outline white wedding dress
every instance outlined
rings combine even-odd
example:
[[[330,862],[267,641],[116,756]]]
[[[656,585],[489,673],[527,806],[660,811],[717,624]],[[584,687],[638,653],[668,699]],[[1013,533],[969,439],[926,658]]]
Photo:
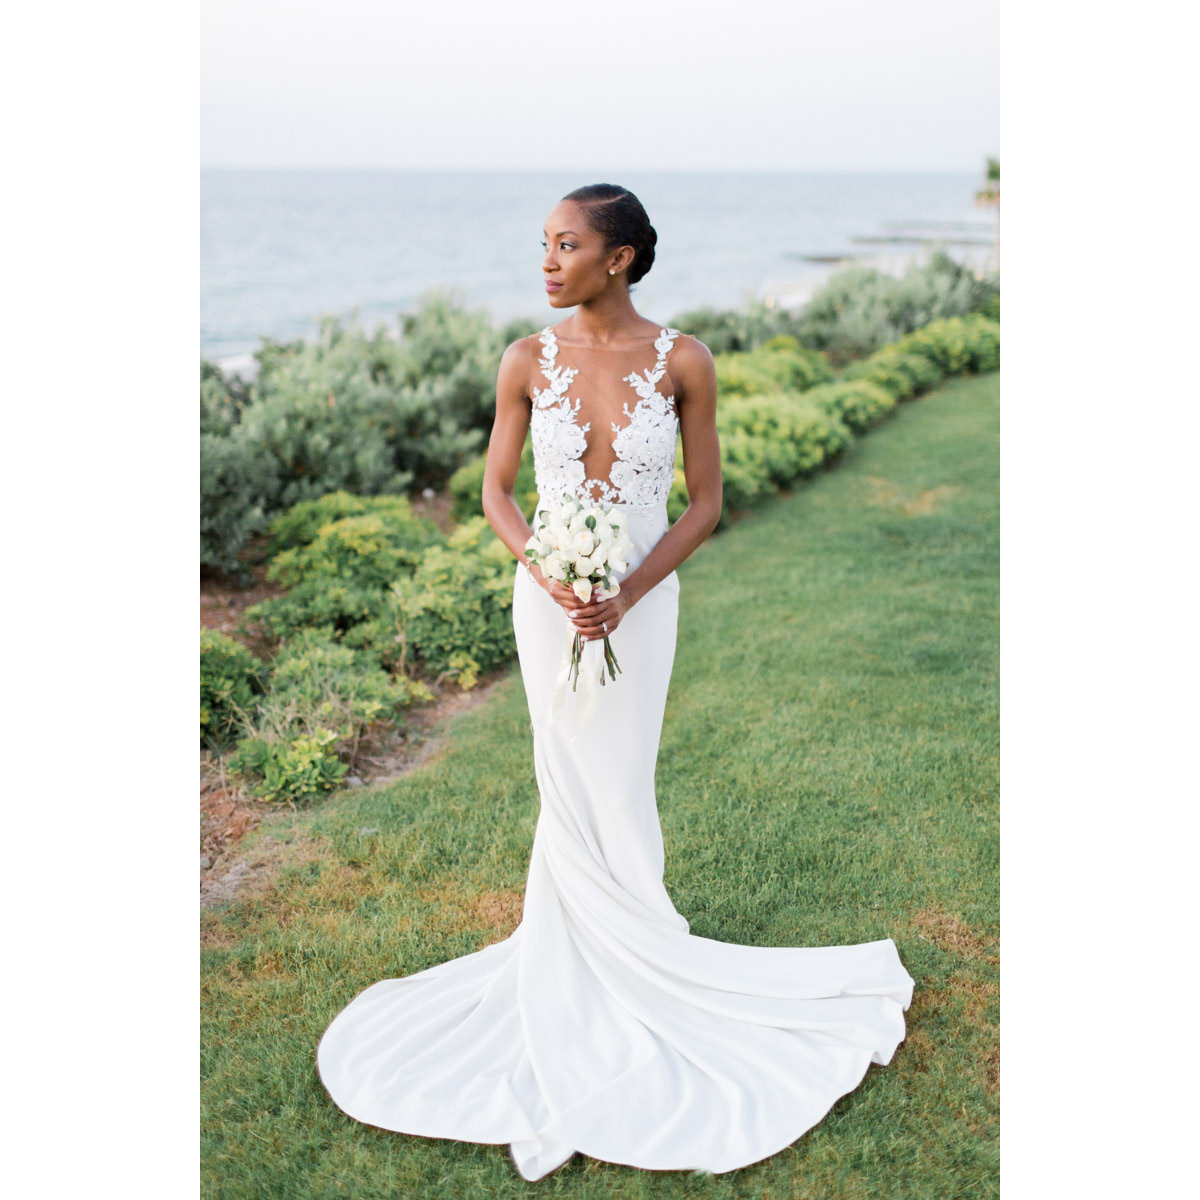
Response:
[[[655,761],[675,648],[678,582],[673,572],[627,613],[611,641],[624,673],[599,691],[594,713],[583,723],[580,694],[568,692],[565,705],[551,704],[567,625],[561,609],[519,568],[514,583],[513,620],[532,724],[535,768],[541,800],[520,925],[504,941],[413,975],[379,981],[358,994],[331,1022],[316,1051],[320,1078],[338,1107],[357,1121],[404,1133],[484,1143],[508,1143],[519,1174],[536,1181],[577,1153],[642,1168],[724,1172],[759,1161],[792,1143],[862,1080],[871,1063],[888,1064],[902,1039],[913,986],[891,939],[822,948],[750,947],[693,936],[663,886],[664,851],[654,789]],[[654,366],[622,376],[616,368],[632,356],[611,349],[572,352],[580,368],[558,364],[558,339],[550,327],[541,333],[543,387],[532,388],[532,434],[539,492],[546,505],[568,494],[622,504],[633,543],[632,570],[665,532],[678,426],[672,398],[657,391],[678,331],[661,330]],[[580,372],[586,401],[571,397]],[[586,436],[609,426],[613,439]]]

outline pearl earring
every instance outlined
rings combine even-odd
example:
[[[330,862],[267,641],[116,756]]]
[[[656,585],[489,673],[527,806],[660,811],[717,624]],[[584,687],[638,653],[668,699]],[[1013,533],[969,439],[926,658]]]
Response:
[[[615,270],[613,269],[609,269],[609,274],[611,275],[615,275]]]

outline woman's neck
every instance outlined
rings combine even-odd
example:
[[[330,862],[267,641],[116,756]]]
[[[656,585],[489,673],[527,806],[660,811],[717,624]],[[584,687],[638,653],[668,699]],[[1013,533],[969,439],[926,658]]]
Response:
[[[644,334],[644,327],[650,323],[636,312],[626,287],[608,290],[603,295],[579,305],[570,319],[570,335],[596,346],[610,346]]]

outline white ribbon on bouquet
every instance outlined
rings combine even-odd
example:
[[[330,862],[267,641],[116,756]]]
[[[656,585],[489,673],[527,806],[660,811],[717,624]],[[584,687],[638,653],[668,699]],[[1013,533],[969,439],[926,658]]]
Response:
[[[568,690],[573,690],[580,699],[576,712],[576,725],[585,726],[594,716],[599,689],[606,684],[605,674],[606,668],[603,639],[582,641],[578,675],[573,689],[570,680],[574,644],[576,633],[575,627],[567,617],[564,635],[563,653],[550,706],[550,717],[557,717],[563,710]],[[610,599],[620,591],[620,585],[614,580],[607,591],[594,591],[591,599]]]

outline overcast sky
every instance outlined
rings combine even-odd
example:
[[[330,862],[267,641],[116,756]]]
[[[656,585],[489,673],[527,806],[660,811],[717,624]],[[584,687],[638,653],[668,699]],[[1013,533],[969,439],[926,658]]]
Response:
[[[596,0],[580,5],[509,0],[207,0],[202,9],[201,163],[206,166],[708,168],[980,170],[985,156],[999,154],[999,0],[797,0],[789,5],[756,0]]]

